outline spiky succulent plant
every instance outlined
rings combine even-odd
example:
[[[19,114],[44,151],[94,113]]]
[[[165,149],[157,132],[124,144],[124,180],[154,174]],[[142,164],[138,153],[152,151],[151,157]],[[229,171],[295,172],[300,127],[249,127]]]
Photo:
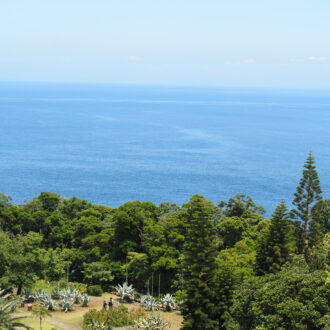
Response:
[[[57,303],[52,299],[50,295],[46,295],[44,296],[39,298],[38,300],[42,306],[45,306],[48,310],[53,311],[54,311],[57,306]]]
[[[172,295],[170,294],[166,294],[161,300],[162,305],[163,309],[167,311],[171,311],[177,309],[177,304],[176,304],[174,299]]]
[[[141,301],[142,306],[143,306],[146,311],[152,311],[157,310],[160,308],[160,304],[158,300],[152,296],[150,295],[144,295],[146,296],[142,296]]]
[[[57,300],[62,298],[62,295],[63,293],[59,287],[57,287],[53,289],[52,294],[52,298]]]
[[[39,301],[48,295],[46,293],[44,290],[37,290],[36,292],[35,290],[34,296],[36,301]]]
[[[71,295],[73,299],[74,303],[75,304],[79,304],[82,300],[82,295],[80,291],[76,290],[75,289],[72,293],[72,295]]]
[[[133,329],[136,330],[162,330],[169,326],[169,324],[159,316],[157,315],[148,315],[148,316],[144,318],[140,318],[136,321],[134,326]]]
[[[34,295],[30,289],[27,289],[23,291],[21,295],[22,298],[24,303],[30,303],[34,301],[35,300],[35,296]]]
[[[69,298],[73,298],[74,290],[72,288],[68,287],[66,289],[62,291],[62,295],[63,299],[65,297],[69,299]]]
[[[64,298],[62,302],[60,304],[62,311],[64,311],[66,313],[73,310],[73,305],[74,305],[72,300],[67,298]]]
[[[89,301],[90,303],[90,299],[89,296],[87,294],[83,294],[85,295],[82,295],[82,307],[88,307]]]
[[[132,285],[128,285],[125,281],[122,286],[120,285],[119,284],[116,288],[116,293],[121,299],[121,301],[126,302],[132,302],[130,301],[134,300],[134,289]]]
[[[18,301],[14,299],[10,299],[10,295],[5,293],[5,291],[0,289],[0,329],[15,329],[22,328],[26,329],[33,330],[33,329],[23,323],[25,318],[27,317],[24,316],[15,316],[11,313],[16,307],[16,305]]]
[[[82,329],[87,330],[111,330],[113,329],[111,325],[107,322],[105,322],[97,320],[92,320]]]

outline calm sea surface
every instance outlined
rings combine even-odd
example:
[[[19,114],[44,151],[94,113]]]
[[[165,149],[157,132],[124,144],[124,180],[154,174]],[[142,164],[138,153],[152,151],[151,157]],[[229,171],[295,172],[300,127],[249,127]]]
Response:
[[[249,194],[270,213],[279,200],[284,198],[290,205],[294,190],[300,178],[303,164],[309,151],[314,152],[325,198],[330,198],[330,91],[303,91],[248,89],[93,85],[27,84],[10,84],[0,83],[0,192],[12,196],[16,203],[31,199],[43,191],[54,191],[66,197],[76,196],[97,203],[115,207],[129,200],[149,200],[156,203],[165,202],[184,203],[192,195],[198,193],[215,202],[226,199],[238,193]]]

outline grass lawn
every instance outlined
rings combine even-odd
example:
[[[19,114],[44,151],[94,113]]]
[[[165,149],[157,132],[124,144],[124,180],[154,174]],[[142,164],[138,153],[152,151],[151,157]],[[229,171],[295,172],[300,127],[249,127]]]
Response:
[[[33,328],[34,329],[38,330],[40,329],[40,325],[39,320],[40,319],[33,317],[30,318],[22,319],[22,323],[23,323]],[[42,329],[45,330],[51,330],[56,328],[52,325],[43,320],[42,323]],[[57,330],[60,330],[58,327]]]

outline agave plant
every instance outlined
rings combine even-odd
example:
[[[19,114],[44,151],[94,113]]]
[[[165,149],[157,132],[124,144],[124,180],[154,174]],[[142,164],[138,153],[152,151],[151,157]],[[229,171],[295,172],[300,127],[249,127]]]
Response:
[[[167,311],[172,311],[178,308],[173,297],[171,294],[167,294],[161,299],[162,307]]]
[[[73,310],[73,305],[74,305],[72,300],[67,298],[64,298],[62,302],[60,304],[62,311],[64,311],[66,313]]]
[[[37,290],[34,294],[35,299],[36,301],[40,301],[46,297],[47,295],[44,290]]]
[[[133,329],[136,330],[162,330],[166,328],[169,324],[164,320],[158,316],[153,315],[149,315],[145,318],[140,318],[136,321],[134,326]]]
[[[145,310],[150,311],[158,310],[160,306],[159,301],[152,296],[150,295],[146,295],[141,298],[141,303]]]
[[[76,290],[75,289],[72,293],[71,297],[73,298],[74,304],[78,304],[80,303],[82,299],[82,295],[80,291]]]
[[[23,291],[21,295],[22,298],[25,303],[30,303],[34,301],[35,300],[35,296],[34,295],[30,289],[27,289]]]
[[[71,288],[70,287],[66,288],[66,289],[62,291],[62,298],[69,298],[67,299],[73,298],[73,294],[74,290]]]
[[[83,328],[86,330],[111,330],[113,329],[111,325],[107,322],[103,322],[98,320],[93,320]]]
[[[5,291],[0,289],[0,329],[15,329],[22,328],[30,330],[34,330],[32,328],[20,322],[22,319],[26,318],[25,316],[19,317],[13,316],[12,314],[12,310],[16,308],[17,300],[8,300],[10,296],[9,294],[5,294]]]
[[[57,306],[57,304],[49,295],[45,295],[45,296],[39,298],[40,305],[41,305],[47,308],[48,310],[53,311],[54,311]]]
[[[88,307],[89,301],[90,303],[90,299],[89,296],[87,294],[83,294],[85,295],[82,295],[82,307]]]
[[[120,297],[122,302],[132,302],[130,301],[134,300],[134,289],[132,285],[128,285],[125,281],[122,286],[120,285],[119,284],[116,288],[116,294]]]
[[[57,288],[54,288],[51,295],[53,299],[58,300],[62,298],[62,292],[60,288],[59,287],[55,287]]]

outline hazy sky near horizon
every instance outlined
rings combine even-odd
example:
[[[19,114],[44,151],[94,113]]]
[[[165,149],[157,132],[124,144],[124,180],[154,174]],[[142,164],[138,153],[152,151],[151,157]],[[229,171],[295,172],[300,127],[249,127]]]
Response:
[[[1,0],[0,8],[0,81],[102,82],[113,83],[171,84],[235,86],[253,86],[330,89],[330,1],[326,0],[231,0],[75,0]]]

